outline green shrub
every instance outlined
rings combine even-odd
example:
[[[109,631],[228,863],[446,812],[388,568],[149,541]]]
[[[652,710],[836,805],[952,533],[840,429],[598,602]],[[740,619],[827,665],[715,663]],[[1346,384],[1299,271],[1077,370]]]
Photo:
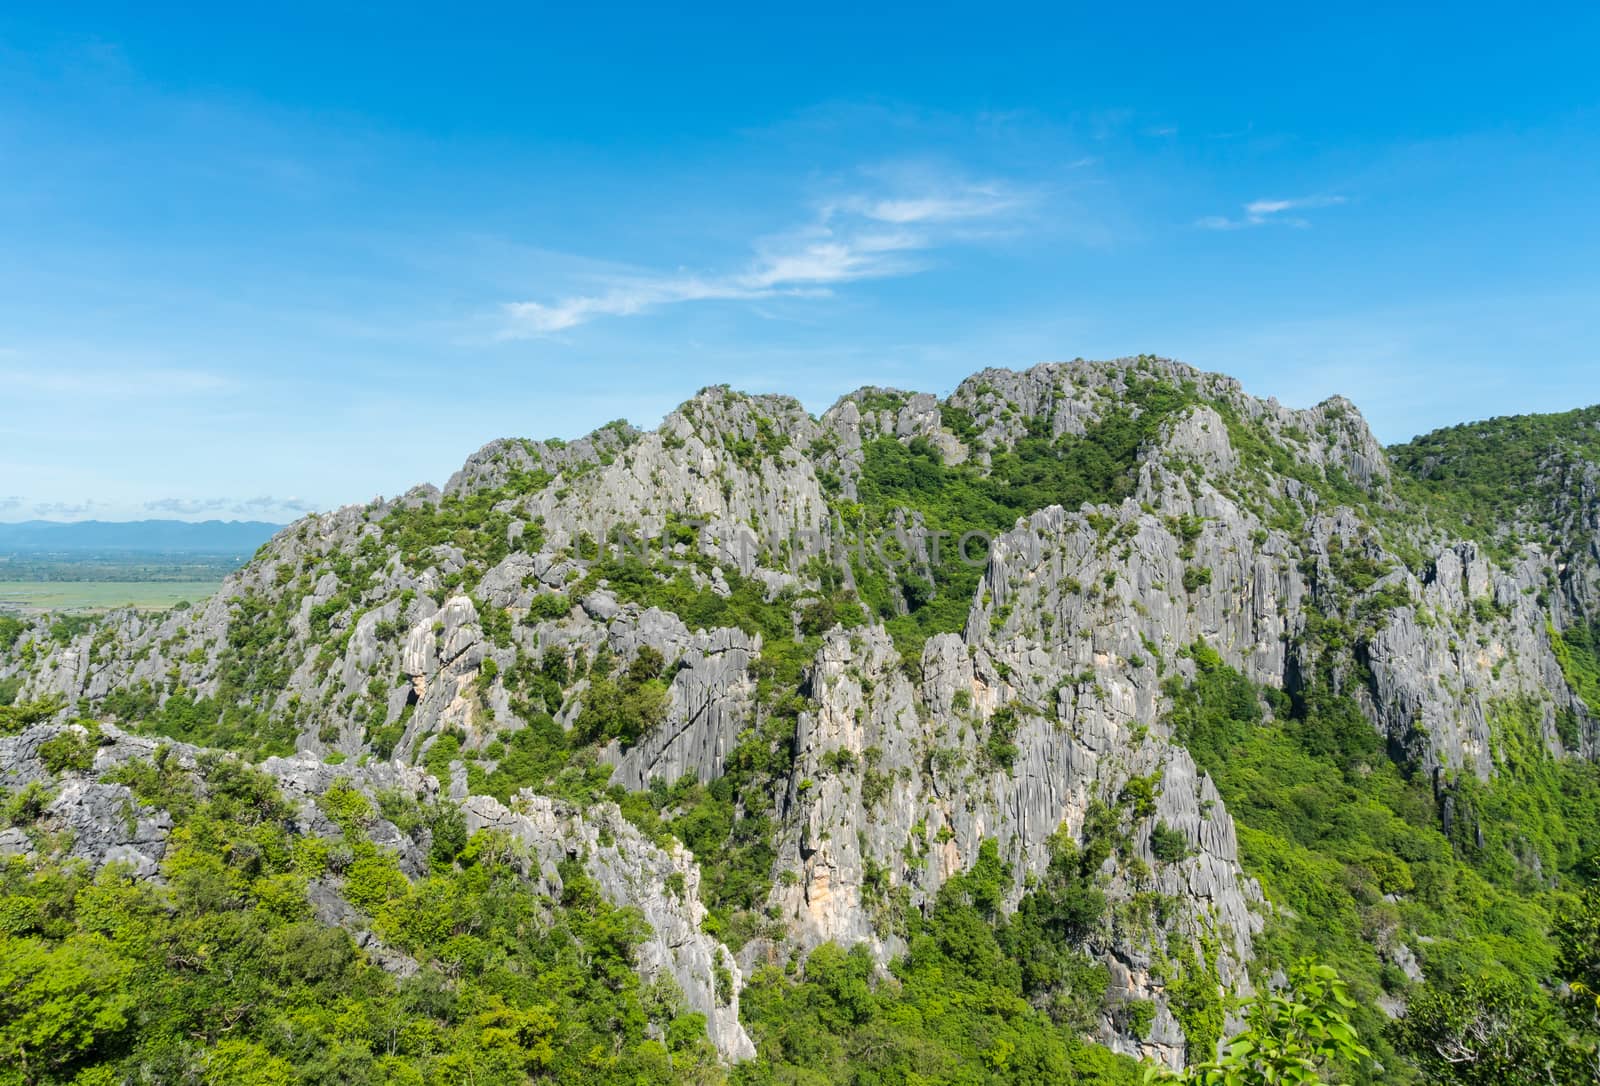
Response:
[[[1187,835],[1180,830],[1170,827],[1163,821],[1158,821],[1151,832],[1150,845],[1152,853],[1157,860],[1164,863],[1176,863],[1187,857],[1190,851],[1190,847]]]
[[[15,646],[17,642],[28,627],[26,623],[11,615],[0,614],[0,653],[9,653]]]
[[[77,729],[67,728],[39,745],[38,754],[41,761],[51,773],[73,772],[84,773],[92,769],[97,742],[96,738],[97,728],[81,734]]]
[[[1020,723],[1015,708],[1008,705],[996,711],[989,721],[983,749],[989,765],[1010,771],[1019,751],[1014,739]]]
[[[1156,1014],[1156,1007],[1154,1001],[1142,999],[1132,999],[1122,1005],[1122,1014],[1124,1027],[1133,1037],[1143,1040],[1147,1038]]]
[[[565,618],[571,610],[572,604],[570,597],[561,593],[541,593],[532,597],[529,606],[528,617],[530,621],[551,621]]]
[[[1135,820],[1142,820],[1154,814],[1156,809],[1155,790],[1158,778],[1153,776],[1137,776],[1130,778],[1119,792],[1118,801],[1127,808]]]
[[[31,726],[49,719],[61,711],[65,706],[65,701],[56,695],[19,704],[0,705],[0,736],[18,733]]]
[[[32,781],[6,798],[0,812],[5,823],[10,826],[29,826],[40,817],[53,799],[53,795],[47,787],[38,781]]]
[[[1228,1042],[1220,1056],[1208,1055],[1180,1073],[1153,1070],[1147,1078],[1159,1082],[1202,1086],[1223,1082],[1233,1086],[1278,1086],[1285,1083],[1341,1082],[1370,1072],[1372,1052],[1361,1043],[1349,1013],[1357,1006],[1334,969],[1305,961],[1292,968],[1289,989],[1259,996],[1247,1011],[1248,1028]]]
[[[631,746],[665,720],[668,704],[668,687],[661,674],[664,664],[660,652],[648,646],[640,647],[634,660],[619,680],[604,672],[591,675],[589,688],[585,691],[583,706],[574,724],[574,736],[580,743],[601,743],[617,738],[626,746]]]

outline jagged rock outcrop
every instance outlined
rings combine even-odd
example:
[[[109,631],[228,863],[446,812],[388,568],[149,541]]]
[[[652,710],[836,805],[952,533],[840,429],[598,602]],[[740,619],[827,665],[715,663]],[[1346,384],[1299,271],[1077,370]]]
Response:
[[[761,640],[733,627],[677,637],[665,636],[660,627],[670,617],[652,609],[646,616],[662,616],[653,624],[629,628],[619,640],[624,653],[647,644],[677,663],[666,721],[627,750],[614,742],[601,756],[616,767],[612,780],[632,790],[644,789],[652,779],[675,781],[689,774],[706,783],[718,776],[751,715],[754,690],[750,669],[760,655]]]
[[[579,859],[612,904],[640,909],[653,932],[638,954],[638,968],[646,980],[671,975],[691,1008],[706,1015],[708,1033],[721,1056],[736,1061],[754,1055],[754,1047],[739,1021],[739,996],[743,978],[730,950],[700,930],[707,911],[699,899],[699,870],[692,855],[675,843],[666,851],[649,841],[611,805],[599,805],[581,813],[567,804],[525,792],[514,798],[511,809],[489,797],[471,797],[463,803],[470,830],[489,829],[505,833],[530,848],[529,873],[548,896],[559,897],[562,885],[558,867],[562,860]]]
[[[143,807],[127,786],[100,780],[102,775],[131,760],[151,757],[162,743],[152,739],[127,734],[112,726],[102,726],[93,731],[79,724],[38,724],[14,736],[0,736],[0,786],[16,793],[31,785],[44,789],[48,796],[39,825],[53,832],[62,833],[70,843],[67,854],[97,867],[114,862],[126,864],[139,877],[154,877],[165,852],[172,821],[167,812]],[[39,748],[59,737],[80,741],[91,749],[88,769],[61,774],[59,784]],[[11,829],[0,840],[0,849],[9,854],[26,854],[34,850],[32,841],[21,829]],[[169,756],[181,765],[192,770],[198,750],[182,745],[171,745]]]

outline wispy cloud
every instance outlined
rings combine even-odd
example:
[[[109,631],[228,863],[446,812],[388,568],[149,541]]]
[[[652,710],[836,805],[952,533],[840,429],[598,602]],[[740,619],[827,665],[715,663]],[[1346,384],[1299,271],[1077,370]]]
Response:
[[[236,507],[245,511],[271,508],[299,513],[309,513],[315,511],[320,507],[315,503],[295,497],[279,498],[265,496],[242,500]]]
[[[279,498],[270,495],[250,498],[214,497],[201,498],[169,497],[144,502],[142,509],[148,513],[172,516],[193,516],[223,514],[242,516],[273,517],[286,515],[295,516],[316,511],[316,504],[295,497]]]
[[[32,509],[34,515],[45,518],[73,518],[85,516],[101,506],[93,500],[86,500],[80,503],[62,502],[49,502],[35,503]]]
[[[146,512],[174,515],[195,515],[221,511],[229,504],[228,499],[206,499],[164,498],[143,503]]]
[[[12,512],[20,508],[23,504],[23,499],[19,496],[0,496],[0,513]]]
[[[1198,228],[1213,230],[1231,230],[1270,224],[1304,227],[1311,225],[1303,216],[1284,214],[1289,212],[1329,207],[1345,203],[1346,197],[1339,195],[1315,195],[1289,199],[1257,199],[1242,206],[1243,215],[1237,219],[1224,216],[1207,216],[1195,221]]]
[[[824,221],[839,212],[854,213],[875,221],[899,225],[915,225],[987,218],[1017,209],[1025,202],[1025,196],[996,185],[967,185],[955,191],[924,193],[908,196],[869,198],[857,196],[823,208]]]
[[[855,281],[911,274],[926,266],[918,254],[971,238],[972,224],[993,222],[1027,205],[1028,195],[999,184],[962,182],[887,193],[853,194],[823,203],[809,222],[792,230],[754,240],[751,259],[739,271],[709,275],[685,272],[611,277],[599,289],[550,301],[520,301],[505,304],[502,338],[521,338],[559,333],[600,317],[632,316],[679,303],[828,295],[835,286]]]

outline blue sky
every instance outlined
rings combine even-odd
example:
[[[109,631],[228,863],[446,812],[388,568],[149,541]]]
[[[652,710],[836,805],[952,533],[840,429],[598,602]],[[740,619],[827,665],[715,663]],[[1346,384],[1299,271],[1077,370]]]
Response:
[[[278,520],[443,478],[494,436],[574,436],[617,416],[647,427],[705,383],[796,394],[814,411],[868,382],[944,392],[982,366],[1154,352],[1237,375],[1251,392],[1300,406],[1343,392],[1388,442],[1459,420],[1600,401],[1600,73],[1600,8],[1590,5],[1329,11],[1186,5],[831,7],[780,11],[519,5],[448,16],[391,5],[284,5],[250,18],[151,5],[38,5],[0,12],[0,519],[247,516]]]

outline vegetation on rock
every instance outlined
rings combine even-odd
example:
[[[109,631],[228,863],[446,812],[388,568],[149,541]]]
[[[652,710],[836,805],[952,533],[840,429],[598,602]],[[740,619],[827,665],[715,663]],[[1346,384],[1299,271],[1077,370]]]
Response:
[[[1600,551],[1600,408],[1459,426],[1383,451],[1343,400],[1300,413],[1251,399],[1227,379],[1144,358],[975,376],[944,403],[878,388],[815,420],[792,401],[708,389],[649,436],[617,423],[575,443],[497,442],[476,455],[446,489],[308,520],[278,535],[203,608],[0,621],[0,1083],[245,1082],[1135,1082],[1138,1058],[1188,1066],[1165,1077],[1188,1082],[1593,1082],[1600,1022]],[[707,992],[641,978],[649,928],[569,850],[553,877],[503,834],[467,832],[461,786],[518,814],[549,797],[580,817],[610,803],[604,832],[679,858],[663,889],[717,946]],[[118,729],[187,746],[98,774]],[[731,1067],[709,1027],[736,997],[755,1055]],[[352,776],[296,808],[272,779],[309,768]],[[437,779],[438,795],[355,783],[393,759]]]

